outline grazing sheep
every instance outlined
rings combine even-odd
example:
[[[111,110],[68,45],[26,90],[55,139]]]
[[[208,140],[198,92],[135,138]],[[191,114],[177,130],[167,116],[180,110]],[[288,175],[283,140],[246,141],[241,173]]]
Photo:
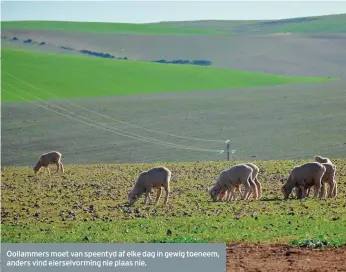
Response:
[[[326,157],[326,158],[319,156],[315,156],[314,158],[316,162],[322,163],[326,163],[333,164],[330,159]]]
[[[299,187],[301,191],[301,197],[306,197],[308,188],[314,185],[316,189],[313,197],[317,197],[321,188],[322,184],[322,178],[326,170],[325,166],[323,164],[316,162],[309,162],[311,163],[306,163],[300,166],[295,167],[291,172],[288,178],[282,187],[281,190],[284,195],[284,198],[287,199],[292,191],[294,187]],[[297,194],[300,195],[300,193]]]
[[[133,205],[145,192],[145,197],[144,204],[146,204],[148,197],[151,205],[152,201],[150,196],[150,192],[154,189],[158,189],[155,204],[157,204],[161,196],[162,192],[162,186],[166,192],[165,199],[164,203],[167,204],[170,192],[170,185],[171,171],[165,167],[155,167],[151,169],[140,174],[134,187],[128,195],[128,200],[130,205]]]
[[[260,183],[258,180],[259,167],[252,163],[245,163],[245,165],[250,166],[252,169],[253,170],[251,179],[255,184],[257,189],[258,195],[256,199],[260,199],[262,196],[262,188]],[[219,200],[224,200],[229,201],[231,197],[230,192],[231,189],[227,190],[226,192],[226,190],[222,191],[221,192],[219,196]],[[233,185],[231,186],[235,186],[235,190],[239,192],[241,195],[240,186],[238,185]],[[251,190],[249,197],[251,196],[252,192]]]
[[[237,187],[233,185],[238,185],[243,184],[245,188],[245,191],[242,197],[243,200],[247,200],[250,192],[252,188],[256,197],[257,197],[257,189],[255,184],[251,178],[253,169],[249,166],[244,164],[233,165],[232,167],[221,172],[218,178],[216,183],[209,189],[209,193],[213,201],[217,200],[220,194],[224,193],[225,191],[229,191],[228,197],[235,198],[234,191]]]
[[[41,167],[45,167],[45,169],[47,169],[49,175],[50,175],[50,171],[48,165],[51,164],[56,164],[57,166],[57,174],[60,169],[64,174],[64,170],[63,165],[61,161],[62,156],[61,153],[60,153],[56,151],[52,151],[41,155],[35,166],[33,168],[35,174],[37,174]]]
[[[330,163],[322,163],[326,169],[326,171],[323,176],[322,179],[322,186],[320,192],[320,198],[325,198],[326,196],[326,192],[325,187],[327,183],[329,185],[328,198],[333,198],[337,196],[337,184],[335,180],[336,168],[336,166]],[[307,196],[309,196],[310,191],[312,186],[310,187],[309,187],[307,192]]]

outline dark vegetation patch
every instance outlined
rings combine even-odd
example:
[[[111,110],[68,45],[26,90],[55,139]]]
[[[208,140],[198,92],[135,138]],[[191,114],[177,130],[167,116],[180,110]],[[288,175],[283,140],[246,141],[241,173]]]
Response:
[[[277,26],[290,24],[303,23],[319,20],[319,18],[307,17],[303,17],[299,18],[294,18],[278,20],[273,20],[261,22],[256,23],[255,25],[260,26]]]
[[[195,65],[204,66],[208,66],[212,65],[212,62],[207,60],[192,60],[194,61],[184,60],[183,59],[168,61],[170,60],[159,59],[161,60],[154,60],[153,62],[161,63],[176,64],[182,64]]]
[[[128,59],[125,57],[116,57],[108,53],[98,52],[91,51],[89,50],[84,49],[79,51],[79,52],[83,54],[87,54],[87,55],[99,57],[103,58],[120,59]]]
[[[74,49],[69,47],[63,46],[62,46],[59,48],[66,50],[68,50],[73,51]]]

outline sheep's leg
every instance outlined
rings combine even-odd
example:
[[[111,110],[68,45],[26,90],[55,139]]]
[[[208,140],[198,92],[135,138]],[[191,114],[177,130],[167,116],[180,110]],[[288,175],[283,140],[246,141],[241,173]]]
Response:
[[[155,199],[155,203],[156,205],[159,201],[162,193],[162,187],[160,187],[157,192],[156,201]]]
[[[311,190],[311,187],[309,187],[306,192],[306,197],[310,197],[309,196]]]
[[[45,166],[45,168],[48,173],[48,175],[50,175],[50,171],[48,166]]]
[[[230,201],[232,198],[232,189],[230,189],[226,191],[226,196],[225,201]]]
[[[149,204],[152,204],[152,200],[150,194],[150,190],[148,190],[145,194],[144,206],[145,205],[147,204],[147,199],[149,199]]]
[[[170,192],[170,187],[168,183],[164,188],[166,193],[165,194],[165,199],[164,204],[167,204],[168,202],[168,200]]]
[[[60,164],[60,168],[63,174],[64,172],[64,168],[62,162],[58,163]]]
[[[229,189],[229,194],[228,201],[235,201],[236,199],[236,197],[235,192],[236,188],[237,187],[233,186]]]
[[[60,165],[58,161],[56,164],[57,168],[56,173],[58,173],[60,168]]]
[[[243,200],[247,200],[249,196],[250,190],[251,192],[251,187],[248,180],[247,179],[244,183],[243,181],[243,184],[245,188],[244,194],[243,194],[241,199]]]
[[[256,184],[252,178],[249,178],[249,183],[252,189],[252,190],[250,194],[253,193],[254,195],[254,199],[258,199],[258,193]],[[250,196],[249,194],[248,199]]]
[[[242,195],[241,189],[239,185],[236,190],[239,194],[240,195]]]
[[[319,193],[319,197],[320,199],[325,198],[326,192],[326,184],[323,182],[322,181],[321,187]]]
[[[319,196],[319,192],[320,192],[322,186],[321,179],[320,179],[316,181],[315,182],[315,187],[314,198],[318,197]]]
[[[332,193],[332,197],[336,197],[337,195],[337,190],[338,192],[337,188],[337,184],[334,180],[334,189]]]
[[[256,185],[258,192],[258,199],[261,199],[262,195],[262,188],[261,183],[258,181],[257,176],[254,181]]]
[[[332,198],[333,196],[333,195],[335,184],[334,180],[331,180],[329,183],[329,185],[328,198]]]

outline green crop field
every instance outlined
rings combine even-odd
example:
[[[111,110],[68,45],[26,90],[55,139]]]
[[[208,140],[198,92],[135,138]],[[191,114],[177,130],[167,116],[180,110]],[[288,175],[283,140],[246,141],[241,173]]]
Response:
[[[116,60],[102,59],[94,57],[74,56],[59,54],[45,54],[16,50],[2,49],[2,68],[4,72],[2,76],[2,87],[6,90],[24,96],[29,100],[35,100],[35,97],[26,95],[18,90],[25,90],[26,85],[21,83],[18,78],[54,95],[47,95],[36,89],[31,89],[30,93],[44,99],[59,98],[67,98],[94,97],[156,93],[176,92],[233,88],[257,86],[266,86],[299,83],[320,82],[331,80],[326,78],[309,78],[275,75],[211,67],[201,67],[190,65],[164,64],[124,60]],[[2,95],[2,102],[17,101],[21,99],[6,92]]]
[[[163,204],[164,192],[158,205],[142,205],[143,197],[132,207],[127,206],[127,193],[133,186],[139,173],[154,166],[154,164],[86,165],[65,165],[65,174],[55,174],[52,168],[50,177],[44,172],[40,172],[38,178],[34,177],[31,167],[2,168],[2,207],[1,212],[2,242],[159,242],[228,242],[232,241],[289,243],[322,236],[328,245],[339,246],[345,244],[346,215],[344,211],[346,206],[346,177],[345,160],[332,159],[337,167],[336,179],[339,191],[337,198],[320,200],[310,197],[301,201],[292,198],[284,202],[280,187],[293,167],[306,161],[254,161],[260,168],[259,180],[263,187],[262,199],[248,201],[238,200],[234,202],[212,202],[207,192],[208,188],[214,184],[219,172],[238,162],[229,162],[163,163],[172,171],[171,192],[168,205]]]
[[[2,29],[15,29],[38,30],[68,31],[77,32],[111,33],[118,34],[138,34],[136,35],[144,34],[167,35],[191,35],[198,34],[196,35],[207,34],[225,34],[225,32],[214,30],[202,29],[186,28],[170,26],[162,26],[150,24],[142,24],[120,23],[108,23],[86,22],[74,22],[52,21],[14,21],[12,22],[1,22]]]

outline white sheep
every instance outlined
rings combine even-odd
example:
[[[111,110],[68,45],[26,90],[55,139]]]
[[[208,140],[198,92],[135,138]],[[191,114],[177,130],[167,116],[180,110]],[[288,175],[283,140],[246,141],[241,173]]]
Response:
[[[322,178],[326,170],[325,166],[323,164],[316,162],[309,162],[311,163],[306,163],[300,166],[295,167],[291,172],[288,178],[282,187],[281,190],[284,195],[284,198],[287,199],[295,186],[298,192],[301,192],[301,197],[306,197],[307,191],[310,187],[314,185],[316,189],[313,197],[317,197],[320,191],[322,184]]]
[[[216,201],[222,193],[229,190],[229,194],[228,199],[232,199],[235,198],[234,190],[236,189],[237,185],[243,184],[245,188],[244,193],[242,197],[243,200],[247,200],[252,189],[254,192],[256,198],[257,196],[257,189],[255,184],[251,178],[253,170],[250,166],[243,164],[233,165],[232,167],[221,172],[215,184],[208,190],[211,197],[213,201]]]
[[[63,165],[61,161],[62,156],[61,153],[60,153],[56,151],[52,151],[41,155],[36,164],[33,168],[35,174],[37,174],[41,167],[45,167],[45,169],[47,169],[49,175],[50,175],[50,171],[48,165],[51,164],[56,164],[57,166],[57,174],[60,169],[64,174],[64,170]]]
[[[252,180],[255,184],[257,189],[258,195],[256,199],[260,199],[262,196],[262,187],[258,179],[259,167],[252,163],[245,163],[245,165],[250,166],[252,169],[253,170],[251,178]],[[228,201],[231,200],[231,196],[230,193],[231,189],[226,190],[222,191],[221,192],[219,196],[219,200],[224,200]],[[234,189],[240,193],[241,193],[239,185],[231,185],[235,187]],[[251,190],[249,197],[251,196],[252,192]]]
[[[162,186],[165,190],[166,194],[164,203],[167,204],[170,192],[170,186],[171,172],[168,168],[161,166],[155,167],[147,171],[140,173],[140,174],[134,187],[128,194],[128,201],[131,206],[145,193],[145,197],[144,204],[146,204],[148,197],[151,205],[152,201],[150,196],[150,192],[154,189],[158,189],[155,204],[157,204],[161,196],[162,192]]]
[[[337,196],[337,184],[335,180],[336,171],[336,167],[334,164],[330,163],[322,163],[326,169],[326,171],[323,176],[322,179],[322,186],[320,192],[320,198],[325,198],[326,196],[326,192],[325,187],[327,183],[329,185],[328,198],[333,198]],[[308,197],[310,192],[312,186],[308,189],[307,194]]]

